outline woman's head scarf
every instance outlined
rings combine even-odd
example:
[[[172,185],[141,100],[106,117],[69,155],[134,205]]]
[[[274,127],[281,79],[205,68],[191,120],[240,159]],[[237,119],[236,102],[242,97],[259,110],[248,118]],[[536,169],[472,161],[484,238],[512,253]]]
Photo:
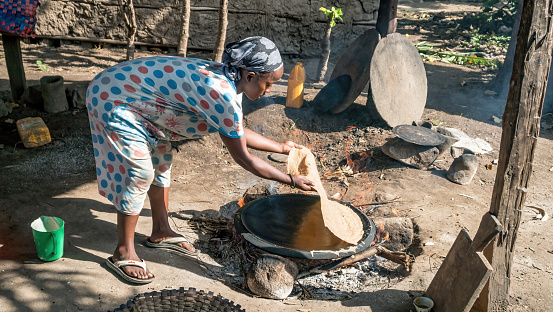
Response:
[[[224,65],[224,73],[230,80],[238,82],[241,78],[240,69],[243,68],[249,71],[260,73],[270,73],[282,67],[283,63],[278,49],[272,41],[264,37],[257,36],[247,38],[239,41],[230,43],[226,45],[222,58],[222,62]]]

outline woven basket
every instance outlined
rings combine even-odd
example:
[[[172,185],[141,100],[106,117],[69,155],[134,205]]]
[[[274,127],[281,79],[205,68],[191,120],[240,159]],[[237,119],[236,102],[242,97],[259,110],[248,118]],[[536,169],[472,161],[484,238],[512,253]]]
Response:
[[[196,311],[201,312],[216,312],[220,311],[245,312],[239,305],[235,305],[232,301],[225,299],[219,295],[215,296],[212,292],[205,293],[203,290],[198,291],[194,288],[185,289],[181,287],[179,290],[163,290],[160,292],[153,292],[140,294],[133,297],[126,303],[112,311],[115,312],[159,312],[163,311],[188,312]]]

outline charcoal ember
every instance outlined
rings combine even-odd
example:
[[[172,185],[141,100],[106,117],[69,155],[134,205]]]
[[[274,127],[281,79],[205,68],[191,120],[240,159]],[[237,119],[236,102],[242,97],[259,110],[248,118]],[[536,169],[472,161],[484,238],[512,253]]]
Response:
[[[247,285],[252,292],[262,297],[273,299],[284,299],[292,292],[295,279],[298,274],[298,269],[295,263],[285,258],[276,255],[268,254],[261,254],[251,266],[247,275]]]

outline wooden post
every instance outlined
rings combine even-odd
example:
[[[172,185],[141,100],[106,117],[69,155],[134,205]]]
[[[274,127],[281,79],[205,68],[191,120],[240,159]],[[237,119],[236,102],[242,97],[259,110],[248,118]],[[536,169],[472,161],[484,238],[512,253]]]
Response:
[[[386,37],[389,34],[396,32],[397,24],[397,12],[398,0],[380,0],[380,4],[379,6],[376,27],[382,38]]]
[[[126,60],[134,59],[135,49],[135,44],[134,44],[136,32],[137,32],[137,27],[135,11],[134,7],[133,0],[119,0],[119,3],[122,17],[123,17],[127,31],[127,43],[126,47],[127,49]]]
[[[540,127],[541,114],[550,67],[553,44],[553,27],[550,14],[553,10],[553,0],[524,0],[515,53],[513,69],[505,112],[503,116],[503,129],[497,173],[489,212],[497,216],[504,229],[486,251],[486,255],[492,264],[493,270],[488,283],[489,287],[483,290],[474,307],[483,311],[497,312],[508,310],[508,296],[514,249],[522,211],[526,198],[528,182],[532,172],[532,163]]]
[[[226,32],[228,24],[228,0],[220,0],[219,21],[219,25],[218,34],[216,42],[213,53],[213,62],[221,62],[223,53],[224,52],[226,36]]]
[[[6,61],[7,70],[10,82],[12,97],[15,100],[19,100],[24,92],[26,88],[26,81],[24,68],[22,58],[20,43],[20,37],[2,33],[2,39]]]
[[[177,50],[177,55],[180,56],[185,57],[187,53],[188,44],[189,36],[189,29],[191,9],[191,4],[190,0],[182,0],[181,21],[181,26],[178,45]]]

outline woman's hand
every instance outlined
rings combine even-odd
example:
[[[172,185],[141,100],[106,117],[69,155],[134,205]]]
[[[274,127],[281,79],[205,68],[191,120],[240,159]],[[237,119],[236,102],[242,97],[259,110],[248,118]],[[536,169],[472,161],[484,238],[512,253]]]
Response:
[[[305,191],[310,191],[314,190],[314,183],[305,177],[300,175],[294,175],[296,176],[292,176],[293,181],[292,186],[295,182],[295,187]]]
[[[300,149],[304,147],[291,141],[286,141],[283,143],[281,143],[282,147],[282,151],[281,154],[286,154],[287,156],[292,148],[296,148]]]

